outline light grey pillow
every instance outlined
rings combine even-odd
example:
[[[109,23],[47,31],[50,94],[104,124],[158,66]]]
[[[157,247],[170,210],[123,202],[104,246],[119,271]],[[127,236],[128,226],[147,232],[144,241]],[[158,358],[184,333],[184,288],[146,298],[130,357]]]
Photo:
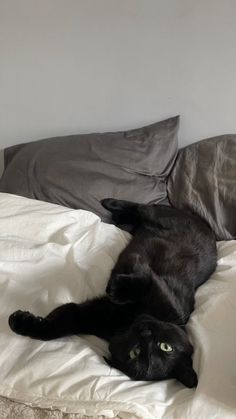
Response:
[[[158,203],[163,201],[167,198],[166,186],[167,178],[173,166],[177,153],[177,135],[179,123],[179,117],[178,116],[141,128],[123,132],[95,134],[77,135],[40,140],[11,147],[5,149],[5,169],[0,184],[0,191],[37,199],[75,208],[90,210],[99,215],[103,221],[110,222],[110,215],[100,204],[101,199],[111,197],[146,203]]]
[[[171,174],[168,180],[168,196],[171,204],[175,207],[189,209],[197,213],[207,221],[215,232],[218,240],[226,240],[236,238],[236,135],[222,135],[192,144],[179,151],[177,159]]]

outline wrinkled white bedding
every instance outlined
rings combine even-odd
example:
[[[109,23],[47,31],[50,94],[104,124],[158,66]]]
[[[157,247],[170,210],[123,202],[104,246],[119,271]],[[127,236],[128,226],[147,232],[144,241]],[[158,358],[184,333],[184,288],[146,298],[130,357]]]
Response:
[[[66,412],[93,416],[100,415],[111,418],[119,414],[119,418],[152,418],[181,419],[236,418],[236,241],[222,242],[218,244],[219,258],[217,270],[210,280],[197,291],[196,309],[192,316],[188,326],[195,348],[194,365],[199,377],[198,389],[186,389],[174,379],[157,383],[134,382],[120,372],[107,366],[102,356],[107,353],[107,343],[93,336],[64,338],[49,342],[42,342],[19,336],[10,331],[7,321],[9,314],[17,309],[27,309],[39,315],[45,315],[56,306],[71,301],[81,301],[103,292],[110,272],[120,252],[128,242],[130,236],[114,226],[102,223],[98,217],[91,213],[80,210],[73,210],[56,205],[1,193],[0,198],[0,395],[43,408],[58,408]]]

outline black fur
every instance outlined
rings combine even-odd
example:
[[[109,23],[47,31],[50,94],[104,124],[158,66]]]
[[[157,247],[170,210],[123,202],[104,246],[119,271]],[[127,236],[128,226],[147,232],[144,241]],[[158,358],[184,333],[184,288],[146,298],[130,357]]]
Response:
[[[108,340],[111,358],[105,360],[112,366],[119,369],[132,378],[138,380],[160,380],[168,378],[176,378],[189,388],[197,385],[197,376],[192,366],[192,358],[193,348],[186,333],[185,326],[194,307],[194,291],[210,277],[216,266],[216,243],[214,235],[209,226],[198,216],[166,206],[156,205],[141,205],[131,202],[106,199],[102,201],[103,206],[112,212],[113,219],[116,224],[133,224],[133,237],[128,245],[121,253],[109,279],[106,291],[107,295],[80,304],[70,303],[56,308],[45,319],[24,311],[16,311],[9,318],[9,325],[16,333],[37,339],[48,340],[74,334],[93,334]]]

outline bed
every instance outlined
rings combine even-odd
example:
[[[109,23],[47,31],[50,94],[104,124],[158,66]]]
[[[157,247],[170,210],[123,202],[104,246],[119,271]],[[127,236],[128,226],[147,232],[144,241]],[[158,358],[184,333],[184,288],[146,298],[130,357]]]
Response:
[[[129,232],[120,229],[111,223],[106,214],[98,213],[98,195],[95,206],[92,195],[91,202],[95,207],[90,210],[71,208],[72,204],[51,201],[65,199],[64,186],[62,199],[58,189],[49,198],[46,179],[52,183],[51,171],[42,183],[38,177],[40,172],[37,160],[32,167],[32,157],[25,144],[5,153],[5,171],[2,178],[0,198],[0,401],[0,417],[49,418],[98,418],[143,419],[236,418],[236,331],[236,241],[233,236],[235,223],[215,223],[221,227],[216,229],[218,253],[217,269],[208,281],[197,291],[195,308],[187,327],[194,349],[194,367],[198,374],[199,382],[196,389],[187,389],[175,380],[167,380],[160,382],[135,382],[105,363],[103,356],[108,354],[107,342],[93,336],[74,336],[49,342],[36,341],[12,333],[7,322],[9,314],[17,309],[29,310],[39,315],[45,315],[58,305],[73,301],[79,302],[103,293],[110,273],[120,252],[130,240]],[[173,145],[171,163],[165,164],[166,188],[169,199],[177,206],[186,205],[187,193],[183,194],[183,202],[175,191],[175,179],[180,182],[175,169],[183,158]],[[206,211],[207,205],[199,191],[197,201],[190,198],[196,212]],[[24,191],[16,190],[17,180],[26,168],[30,176],[24,186]],[[143,167],[137,171],[136,176],[147,176]],[[162,201],[166,197],[161,183]],[[198,182],[191,190],[196,194]],[[172,125],[172,141],[176,133]],[[17,164],[23,164],[25,168],[17,169]],[[146,128],[145,132],[150,140],[150,132]],[[120,197],[120,190],[116,189],[116,196]],[[182,161],[181,176],[185,170]],[[143,163],[143,147],[140,147]],[[28,152],[29,165],[25,156]],[[216,177],[216,167],[214,163],[214,174]],[[230,184],[228,175],[226,185]],[[126,165],[120,165],[123,171]],[[112,195],[114,191],[105,191]],[[147,167],[152,167],[149,160]],[[163,180],[163,172],[159,177]],[[36,193],[40,193],[40,200]]]

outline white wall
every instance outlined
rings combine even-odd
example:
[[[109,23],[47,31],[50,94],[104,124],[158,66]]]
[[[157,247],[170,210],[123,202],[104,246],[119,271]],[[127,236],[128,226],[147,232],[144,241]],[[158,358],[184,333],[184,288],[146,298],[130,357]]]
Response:
[[[0,0],[0,147],[34,139],[71,133],[112,130],[137,127],[176,114],[181,114],[180,146],[208,136],[228,132],[236,132],[236,0],[230,0],[19,0]]]

